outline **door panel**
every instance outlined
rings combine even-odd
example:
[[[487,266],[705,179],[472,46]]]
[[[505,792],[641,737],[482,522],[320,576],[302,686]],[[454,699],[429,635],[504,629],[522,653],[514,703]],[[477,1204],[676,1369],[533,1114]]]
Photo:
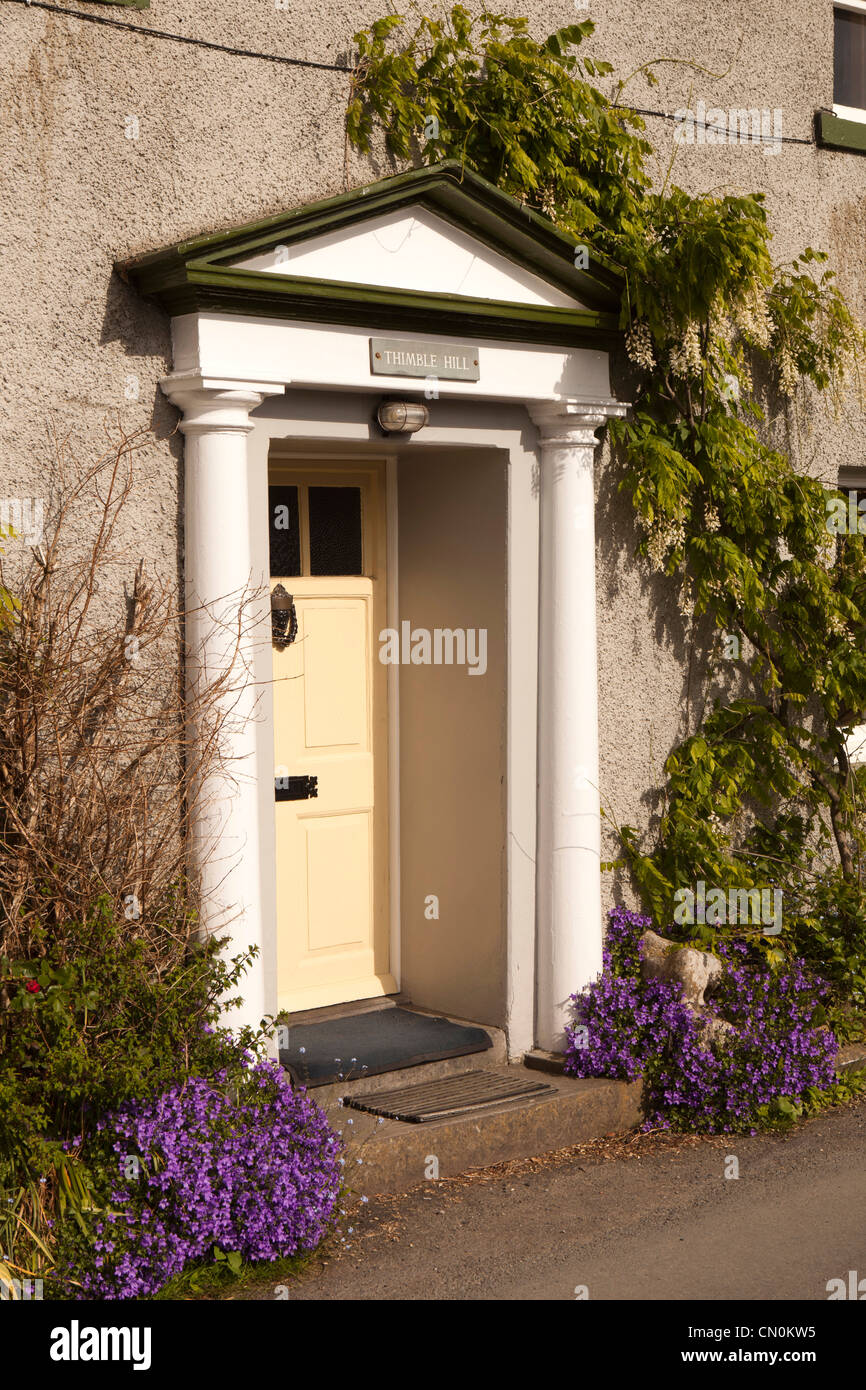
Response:
[[[369,811],[310,820],[305,824],[308,897],[308,950],[312,952],[338,948],[363,948],[369,939],[372,925],[372,886],[369,872],[372,854],[371,817]],[[334,865],[340,865],[340,873],[334,873]]]
[[[339,745],[356,749],[359,754],[371,752],[369,741],[367,694],[370,653],[367,637],[369,601],[366,597],[355,600],[307,602],[304,606],[304,688],[306,750]]]
[[[283,576],[272,572],[272,584],[281,583],[293,594],[297,619],[297,639],[281,651],[274,647],[275,777],[314,776],[318,794],[309,800],[277,802],[276,817],[279,1008],[294,1011],[395,992],[397,985],[389,970],[387,775],[387,686],[385,669],[378,660],[377,632],[386,624],[386,590],[383,480],[379,469],[340,471],[328,469],[272,469],[272,506],[292,500],[299,518],[300,545],[272,542],[272,560],[296,555],[299,574]],[[365,570],[358,575],[309,574],[312,565],[331,569],[340,562]],[[335,498],[322,497],[330,484]]]

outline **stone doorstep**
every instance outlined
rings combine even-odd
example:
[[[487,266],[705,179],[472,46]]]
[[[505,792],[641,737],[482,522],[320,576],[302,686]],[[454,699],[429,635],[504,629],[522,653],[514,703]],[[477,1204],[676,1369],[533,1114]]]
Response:
[[[434,1011],[403,1005],[413,1012],[448,1018],[452,1022],[472,1027],[481,1027],[491,1037],[492,1047],[484,1051],[401,1068],[369,1076],[350,1074],[346,1080],[308,1087],[308,1094],[322,1107],[328,1109],[341,1097],[358,1093],[371,1094],[404,1086],[437,1080],[468,1071],[493,1068],[499,1069],[507,1062],[506,1037],[504,1031],[489,1025],[473,1023]]]
[[[427,1181],[431,1158],[437,1159],[439,1178],[456,1177],[469,1169],[484,1167],[510,1159],[534,1157],[579,1143],[630,1131],[642,1123],[641,1083],[604,1079],[574,1079],[562,1074],[563,1055],[535,1050],[524,1058],[526,1068],[543,1073],[555,1093],[508,1102],[446,1120],[420,1124],[385,1119],[380,1125],[377,1116],[337,1105],[337,1097],[357,1091],[371,1093],[479,1068],[483,1058],[492,1058],[493,1050],[374,1077],[356,1084],[316,1089],[310,1093],[326,1107],[330,1123],[347,1138],[346,1179],[349,1190],[357,1196],[404,1192]],[[838,1055],[838,1071],[843,1074],[866,1069],[866,1042],[844,1045]],[[524,1071],[522,1066],[490,1062],[491,1069],[504,1076]],[[322,1094],[326,1090],[336,1092],[326,1103]]]
[[[540,1049],[534,1049],[524,1054],[523,1063],[527,1068],[555,1075],[564,1075],[565,1059],[565,1054],[561,1052],[553,1052]]]
[[[444,1120],[418,1124],[387,1119],[379,1125],[378,1117],[334,1103],[327,1108],[330,1122],[347,1137],[346,1181],[350,1191],[360,1196],[382,1193],[403,1193],[427,1180],[431,1158],[437,1159],[439,1178],[455,1177],[471,1168],[483,1167],[510,1159],[538,1156],[576,1143],[630,1131],[641,1122],[641,1084],[609,1080],[583,1080],[551,1076],[545,1078],[554,1089],[553,1094],[501,1103],[495,1107]],[[525,1073],[522,1067],[497,1066],[492,1069],[505,1076]],[[475,1057],[462,1057],[460,1071],[471,1070],[477,1064]],[[392,1074],[384,1079],[395,1085]]]
[[[397,1002],[393,997],[383,997],[285,1014],[280,1016],[288,1027],[314,1024],[340,1018],[397,1007]]]

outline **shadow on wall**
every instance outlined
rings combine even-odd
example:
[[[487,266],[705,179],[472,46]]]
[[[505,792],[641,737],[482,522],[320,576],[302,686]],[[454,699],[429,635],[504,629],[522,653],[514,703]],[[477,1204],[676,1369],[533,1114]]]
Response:
[[[606,441],[599,464],[596,512],[598,585],[602,613],[609,610],[618,626],[629,625],[619,633],[617,643],[618,663],[629,661],[642,711],[643,738],[664,729],[668,744],[656,751],[661,762],[678,742],[696,731],[716,698],[731,698],[741,693],[735,681],[711,666],[710,655],[719,648],[721,636],[707,617],[692,624],[677,606],[682,587],[677,577],[652,572],[646,559],[634,554],[642,537],[629,492],[619,488],[626,471],[623,455]],[[638,397],[639,381],[622,350],[611,356],[612,391],[618,399],[632,402]],[[646,786],[639,795],[647,811],[650,829],[653,833],[662,802],[662,787]]]
[[[184,551],[184,500],[183,437],[178,428],[180,413],[162,393],[158,381],[172,371],[171,320],[160,307],[144,299],[113,269],[108,285],[99,341],[101,345],[120,344],[129,361],[125,392],[130,403],[139,402],[138,419],[150,403],[150,419],[143,427],[152,432],[155,446],[165,448],[173,458],[177,472],[176,552],[178,580],[182,583]]]

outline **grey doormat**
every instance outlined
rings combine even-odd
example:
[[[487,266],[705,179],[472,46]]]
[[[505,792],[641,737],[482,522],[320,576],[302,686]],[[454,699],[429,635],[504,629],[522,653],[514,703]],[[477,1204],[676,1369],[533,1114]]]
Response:
[[[544,1082],[506,1077],[494,1072],[472,1071],[464,1074],[378,1093],[344,1098],[344,1104],[374,1114],[411,1123],[422,1123],[500,1104],[504,1101],[540,1096],[546,1093],[555,1093],[556,1088]]]
[[[492,1040],[484,1028],[461,1025],[442,1018],[396,1007],[349,1015],[316,1023],[288,1026],[288,1047],[279,1051],[280,1062],[298,1085],[317,1086],[340,1080],[353,1080],[424,1063],[485,1051],[492,1047]]]

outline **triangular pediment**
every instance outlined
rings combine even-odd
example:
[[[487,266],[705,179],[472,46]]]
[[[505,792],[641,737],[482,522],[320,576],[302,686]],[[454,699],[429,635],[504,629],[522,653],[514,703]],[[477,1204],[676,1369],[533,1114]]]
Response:
[[[455,163],[423,168],[252,224],[198,238],[124,264],[119,269],[144,294],[159,300],[173,316],[198,310],[341,323],[577,345],[610,337],[617,329],[621,282],[615,269],[538,214]]]
[[[232,262],[237,267],[279,275],[301,276],[439,294],[570,308],[590,307],[582,301],[419,204],[415,204],[289,245],[279,244],[261,253]]]

